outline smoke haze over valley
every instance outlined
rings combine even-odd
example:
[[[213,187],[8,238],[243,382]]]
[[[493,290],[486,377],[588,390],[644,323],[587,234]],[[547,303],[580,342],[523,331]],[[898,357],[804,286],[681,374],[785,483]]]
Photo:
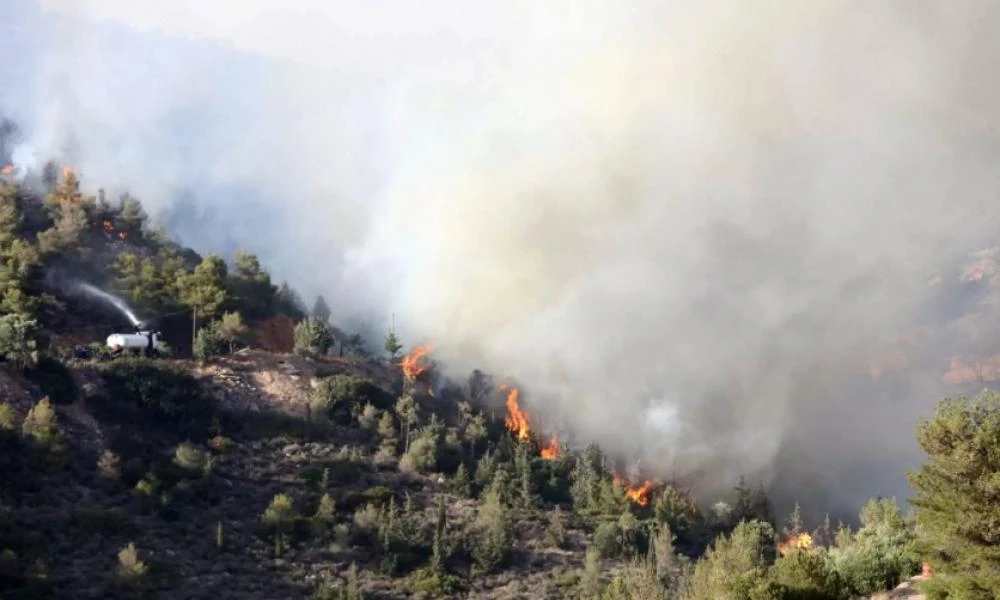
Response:
[[[1000,45],[990,29],[1000,15],[995,2],[911,0],[864,4],[844,0],[739,2],[563,1],[540,3],[247,1],[15,0],[0,30],[0,112],[22,123],[24,138],[14,157],[26,167],[52,156],[79,169],[85,185],[130,190],[180,239],[203,253],[247,248],[309,297],[322,292],[347,328],[368,324],[377,342],[394,312],[404,344],[434,343],[435,357],[459,380],[475,367],[518,379],[527,409],[575,442],[597,441],[659,476],[696,473],[705,487],[730,487],[741,473],[771,481],[786,496],[850,511],[870,495],[906,495],[902,469],[920,460],[912,428],[944,391],[952,354],[992,352],[981,322],[957,333],[948,324],[960,315],[979,318],[994,305],[958,280],[971,252],[997,244],[1000,182],[1000,84],[993,72]],[[901,353],[905,373],[872,372],[872,366]]]

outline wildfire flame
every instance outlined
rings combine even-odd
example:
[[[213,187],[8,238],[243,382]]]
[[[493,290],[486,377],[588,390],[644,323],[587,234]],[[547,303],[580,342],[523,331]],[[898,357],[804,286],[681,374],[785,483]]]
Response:
[[[105,232],[109,233],[113,232],[114,228],[113,222],[107,218],[102,221],[102,225]]]
[[[8,164],[3,166],[0,170],[0,175],[2,175],[7,176],[12,174],[13,172],[13,168],[14,168],[12,164]]]
[[[617,473],[613,473],[613,483],[620,485],[624,488],[626,497],[631,501],[639,506],[644,507],[648,506],[656,483],[651,480],[644,480],[641,485],[633,486],[623,480]]]
[[[797,535],[791,536],[778,543],[778,551],[781,556],[785,556],[789,551],[794,549],[799,550],[810,550],[813,546],[813,541],[812,536],[808,533],[803,532]]]
[[[432,348],[427,346],[416,346],[411,352],[402,359],[402,370],[405,377],[411,380],[415,380],[429,369],[430,366],[420,360],[432,351]]]
[[[520,410],[518,400],[519,392],[518,388],[509,386],[502,384],[500,390],[508,390],[506,405],[508,411],[508,415],[505,419],[505,424],[508,430],[516,434],[519,441],[528,441],[530,438],[530,427],[527,415]]]
[[[75,175],[73,168],[69,166],[62,166],[62,175],[64,179],[69,179],[70,177]]]
[[[547,460],[556,459],[559,455],[559,444],[557,436],[553,435],[550,440],[548,445],[540,449],[540,455],[542,459]]]
[[[120,231],[118,234],[119,239],[124,241],[125,240],[126,240],[127,235],[125,231]]]

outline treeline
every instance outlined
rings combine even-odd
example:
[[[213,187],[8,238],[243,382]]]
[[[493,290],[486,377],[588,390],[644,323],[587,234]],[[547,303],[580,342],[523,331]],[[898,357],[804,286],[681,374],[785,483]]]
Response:
[[[76,173],[68,169],[54,177],[47,168],[39,188],[9,176],[0,176],[0,314],[0,354],[14,361],[31,362],[35,353],[45,345],[46,332],[57,333],[73,326],[74,305],[67,298],[75,281],[85,281],[124,298],[142,318],[152,318],[190,310],[206,331],[194,349],[205,355],[224,352],[246,337],[247,325],[283,314],[299,322],[312,314],[320,327],[327,327],[331,312],[324,299],[318,297],[310,309],[287,283],[276,284],[255,255],[239,250],[230,264],[217,255],[202,256],[171,241],[162,228],[152,227],[139,199],[125,193],[112,203],[103,192],[85,196]],[[350,339],[355,347],[361,340]]]

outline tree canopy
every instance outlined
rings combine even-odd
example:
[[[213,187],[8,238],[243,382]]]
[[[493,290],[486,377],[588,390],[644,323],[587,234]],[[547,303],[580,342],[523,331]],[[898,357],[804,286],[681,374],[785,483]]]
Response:
[[[917,440],[928,458],[923,467],[909,474],[909,481],[918,494],[911,502],[915,507],[919,538],[916,546],[924,559],[934,567],[934,576],[925,586],[929,598],[952,598],[966,600],[986,600],[1000,597],[1000,393],[985,391],[973,398],[947,398],[940,403],[932,417],[918,425]]]

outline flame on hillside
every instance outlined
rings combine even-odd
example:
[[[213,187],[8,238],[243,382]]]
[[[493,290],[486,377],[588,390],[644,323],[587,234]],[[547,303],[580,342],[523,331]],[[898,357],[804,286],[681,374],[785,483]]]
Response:
[[[114,230],[114,225],[112,221],[108,219],[103,219],[102,224],[103,228],[106,233],[112,233]]]
[[[627,498],[636,505],[644,507],[649,505],[656,482],[649,480],[644,480],[641,485],[633,485],[623,480],[617,473],[613,473],[613,482],[623,487]]]
[[[548,445],[541,448],[540,453],[541,458],[545,460],[551,460],[556,458],[560,455],[559,448],[558,436],[552,435]]]
[[[73,176],[75,176],[75,172],[73,168],[69,166],[62,166],[62,173],[63,179],[68,179]]]
[[[423,360],[425,356],[431,352],[433,348],[428,346],[416,346],[411,352],[402,359],[402,370],[405,377],[411,380],[415,380],[429,370],[429,365]]]
[[[12,175],[14,168],[12,164],[8,164],[0,168],[0,175],[7,176]]]
[[[526,414],[521,411],[518,403],[519,392],[518,388],[501,384],[500,391],[507,391],[507,396],[506,405],[508,412],[505,422],[507,429],[516,434],[518,441],[528,441],[531,436],[529,422]]]
[[[810,550],[813,546],[813,541],[812,536],[808,533],[803,532],[797,535],[791,536],[778,543],[778,551],[781,556],[785,556],[790,550]]]
[[[119,239],[123,241],[126,240],[127,236],[126,232],[124,231],[120,231],[118,234]]]

